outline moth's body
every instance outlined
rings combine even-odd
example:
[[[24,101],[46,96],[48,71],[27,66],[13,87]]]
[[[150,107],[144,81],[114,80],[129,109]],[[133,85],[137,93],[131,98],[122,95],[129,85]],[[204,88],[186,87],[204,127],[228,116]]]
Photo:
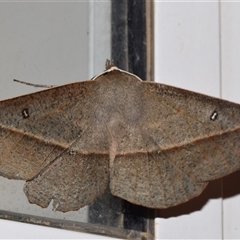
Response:
[[[109,179],[111,192],[115,195],[137,204],[154,208],[164,208],[184,202],[200,194],[206,186],[208,181],[218,178],[240,169],[240,105],[184,90],[152,82],[145,82],[134,75],[113,67],[89,81],[78,82],[7,100],[0,102],[0,175],[9,178],[27,180],[24,190],[30,202],[46,207],[53,198],[56,210],[65,211],[76,210],[90,203],[106,189]]]

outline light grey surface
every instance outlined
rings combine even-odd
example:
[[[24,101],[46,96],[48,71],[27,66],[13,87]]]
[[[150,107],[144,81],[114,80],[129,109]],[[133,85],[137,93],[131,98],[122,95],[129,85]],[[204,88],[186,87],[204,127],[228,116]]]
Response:
[[[12,97],[25,93],[37,91],[34,88],[16,84],[12,82],[13,77],[19,79],[34,83],[41,83],[57,85],[77,80],[80,78],[83,80],[89,78],[89,54],[90,50],[89,39],[89,5],[87,2],[77,3],[46,3],[42,2],[38,3],[8,3],[4,2],[0,4],[0,36],[1,41],[0,50],[0,80],[1,84],[0,95],[1,99]]]

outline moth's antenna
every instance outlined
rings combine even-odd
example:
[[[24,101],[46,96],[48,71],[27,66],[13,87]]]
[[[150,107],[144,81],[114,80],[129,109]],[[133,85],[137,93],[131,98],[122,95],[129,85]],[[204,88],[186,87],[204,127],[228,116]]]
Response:
[[[21,80],[13,79],[13,81],[23,84],[35,87],[48,88],[57,87],[53,85],[49,85],[35,84],[31,83],[22,81]]]

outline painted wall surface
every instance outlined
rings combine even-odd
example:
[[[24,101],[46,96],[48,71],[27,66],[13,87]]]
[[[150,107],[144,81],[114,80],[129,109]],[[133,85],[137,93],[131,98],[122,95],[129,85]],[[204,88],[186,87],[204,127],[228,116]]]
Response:
[[[240,103],[240,69],[239,65],[240,59],[240,49],[239,45],[240,37],[240,3],[235,3],[215,1],[173,1],[169,2],[163,1],[156,1],[155,4],[155,77],[156,81],[172,85],[213,96],[222,98]],[[227,239],[240,237],[240,224],[239,220],[240,210],[240,188],[239,184],[240,176],[240,172],[211,183],[201,196],[177,207],[165,210],[159,212],[159,217],[156,221],[156,234],[158,239]]]

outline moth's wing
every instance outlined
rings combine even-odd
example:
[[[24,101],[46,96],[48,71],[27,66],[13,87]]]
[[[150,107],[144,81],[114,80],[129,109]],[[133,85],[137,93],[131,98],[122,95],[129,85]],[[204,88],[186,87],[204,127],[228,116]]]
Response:
[[[129,154],[117,156],[114,162],[113,168],[111,172],[111,178],[110,187],[112,194],[135,204],[145,206],[151,208],[165,208],[185,202],[201,193],[208,184],[204,182],[197,182],[185,173],[180,171],[169,159],[169,155],[155,153],[147,153]]]
[[[107,185],[107,180],[108,176],[105,168],[108,168],[108,152],[107,141],[104,137],[100,121],[95,120],[93,115],[96,111],[97,91],[97,82],[93,81],[85,81],[54,88],[0,102],[0,175],[8,178],[15,179],[32,180],[34,183],[28,182],[26,193],[30,201],[46,207],[46,203],[52,197],[60,198],[55,200],[62,206],[58,208],[64,210],[74,208],[81,206],[80,201],[91,202],[95,193],[95,197],[104,191]],[[68,195],[58,188],[63,187],[62,181],[66,182],[65,190],[67,188],[72,197],[75,193],[79,203],[75,203],[68,208],[60,201],[66,201]],[[101,152],[102,167],[97,171],[94,161]],[[89,185],[89,179],[92,179],[91,183],[98,178],[99,173],[105,181],[97,181],[95,184]],[[87,198],[85,194],[82,190],[88,188],[92,195]],[[49,191],[45,191],[48,189],[54,188],[55,193],[51,195]],[[76,184],[74,180],[74,173],[79,181]],[[43,193],[39,190],[44,188],[44,199],[41,198]],[[93,160],[89,162],[90,154]],[[81,200],[77,195],[81,193]],[[91,171],[86,170],[86,165]],[[60,171],[64,176],[59,175]],[[79,191],[74,192],[78,187]],[[61,165],[64,170],[61,170]]]
[[[24,191],[30,203],[33,203],[45,208],[50,204],[51,200],[53,200],[53,209],[61,212],[74,211],[89,204],[98,196],[102,194],[108,184],[109,168],[108,169],[109,160],[108,155],[98,154],[76,154],[70,155],[66,151],[62,156],[55,161],[41,174],[34,179],[25,183]]]
[[[137,111],[141,112],[141,120],[136,121],[136,125],[124,130],[130,144],[122,146],[115,159],[111,173],[111,182],[110,187],[113,194],[134,203],[149,207],[158,208],[164,208],[184,202],[200,194],[206,186],[208,181],[222,177],[236,170],[240,169],[240,105],[188,91],[156,83],[142,82],[141,93],[141,97],[135,100],[141,104]]]

